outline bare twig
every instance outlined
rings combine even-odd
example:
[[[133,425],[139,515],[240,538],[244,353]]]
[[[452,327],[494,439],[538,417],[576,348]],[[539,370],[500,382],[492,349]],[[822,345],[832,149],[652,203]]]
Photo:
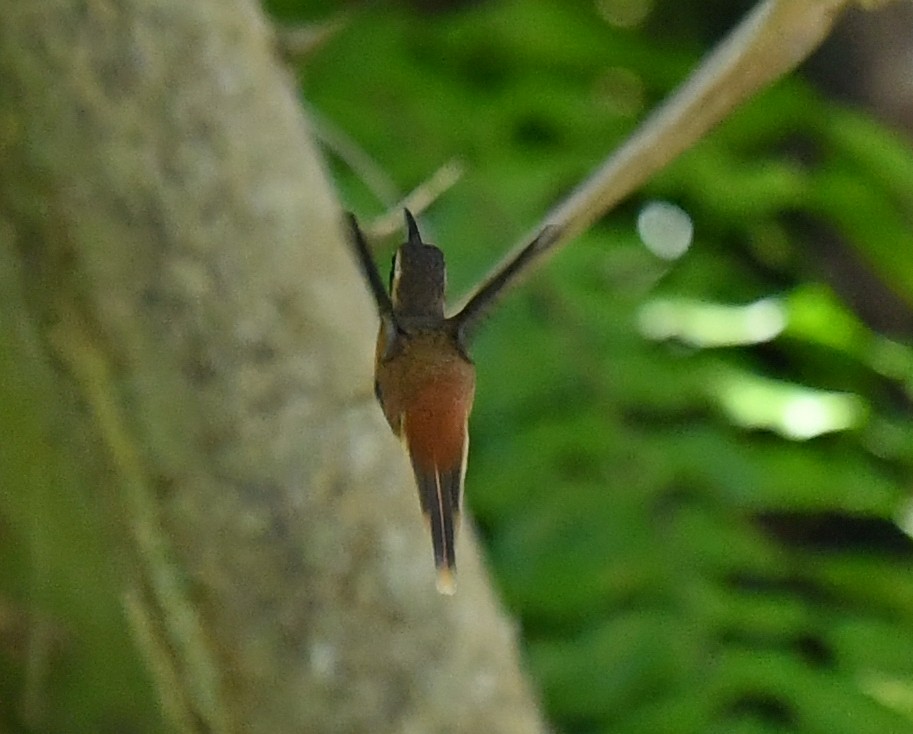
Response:
[[[508,266],[512,260],[549,227],[556,227],[561,234],[539,251],[527,269],[531,271],[574,237],[584,231],[657,172],[696,142],[740,104],[762,88],[791,70],[807,57],[824,39],[849,0],[766,0],[758,5],[706,59],[680,88],[642,124],[640,128],[589,178],[548,214],[534,231],[523,238],[474,290],[456,308],[457,312]]]
[[[392,207],[401,198],[401,193],[394,181],[378,163],[352,138],[334,123],[323,115],[313,106],[303,103],[315,135],[319,142],[342,160],[361,180],[384,207]]]
[[[310,24],[292,25],[279,25],[275,27],[276,42],[280,53],[290,62],[301,62],[306,61],[312,57],[348,23],[348,17],[343,13],[326,22]]]
[[[389,208],[387,212],[374,220],[370,226],[371,238],[383,238],[391,235],[402,227],[402,214],[404,209],[408,209],[417,216],[424,211],[461,178],[464,172],[464,165],[457,159],[452,159],[442,166],[395,205]]]

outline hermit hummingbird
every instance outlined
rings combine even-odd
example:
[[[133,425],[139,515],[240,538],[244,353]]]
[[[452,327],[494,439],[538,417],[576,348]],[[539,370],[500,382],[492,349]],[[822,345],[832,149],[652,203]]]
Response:
[[[407,241],[398,248],[393,257],[389,294],[377,269],[368,244],[353,214],[348,215],[351,244],[375,301],[381,321],[376,345],[374,392],[392,432],[400,438],[411,461],[423,514],[430,528],[439,592],[447,594],[455,593],[455,536],[459,527],[469,444],[468,422],[475,395],[475,369],[467,348],[473,329],[507,284],[517,278],[533,258],[557,239],[557,227],[548,227],[486,282],[481,285],[463,309],[453,316],[445,316],[446,268],[442,251],[423,241],[412,213],[405,209]]]

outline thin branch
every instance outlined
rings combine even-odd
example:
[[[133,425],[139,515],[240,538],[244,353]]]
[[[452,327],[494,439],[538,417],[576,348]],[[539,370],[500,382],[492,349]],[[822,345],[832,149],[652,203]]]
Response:
[[[670,98],[645,121],[637,131],[588,179],[547,215],[533,233],[526,236],[456,308],[457,312],[499,277],[515,258],[550,227],[556,227],[561,235],[536,251],[536,257],[528,260],[527,274],[575,237],[584,231],[657,172],[700,139],[739,105],[767,85],[789,72],[807,57],[826,37],[849,0],[766,0],[755,7]],[[508,287],[515,285],[521,278],[514,278]]]
[[[451,159],[420,184],[384,214],[377,218],[371,223],[370,232],[373,237],[381,239],[391,235],[400,230],[402,225],[402,213],[405,208],[418,216],[447,191],[461,178],[464,172],[464,167],[461,161],[457,159]]]
[[[321,23],[314,23],[290,25],[276,24],[275,29],[276,42],[279,51],[288,62],[300,63],[308,61],[342,30],[348,25],[349,19],[346,13],[341,13],[329,20]]]
[[[393,207],[402,195],[394,181],[378,163],[349,135],[329,119],[323,115],[312,105],[302,102],[312,126],[313,131],[319,142],[337,156],[357,175],[378,201],[388,208]]]

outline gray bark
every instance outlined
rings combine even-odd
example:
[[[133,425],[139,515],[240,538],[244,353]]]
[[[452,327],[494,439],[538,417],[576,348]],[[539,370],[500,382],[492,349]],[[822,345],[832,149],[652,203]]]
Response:
[[[52,660],[85,672],[97,696],[36,673],[22,692],[21,711],[37,727],[70,731],[93,728],[121,723],[119,731],[164,728],[196,732],[534,732],[543,730],[535,704],[519,670],[511,625],[493,597],[469,531],[461,534],[459,592],[453,599],[435,594],[430,549],[406,461],[370,396],[375,317],[344,241],[339,211],[292,88],[275,54],[271,34],[255,3],[241,0],[0,0],[0,431],[0,513],[29,556],[27,602],[62,626],[63,650]],[[165,725],[139,721],[154,708],[147,684],[165,712]],[[117,621],[122,610],[150,680]],[[47,654],[31,650],[29,668],[41,668]]]

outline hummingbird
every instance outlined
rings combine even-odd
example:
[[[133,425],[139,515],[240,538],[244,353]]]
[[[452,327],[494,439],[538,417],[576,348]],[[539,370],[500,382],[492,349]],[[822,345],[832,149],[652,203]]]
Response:
[[[448,318],[445,311],[447,277],[444,255],[440,249],[423,241],[412,213],[404,209],[407,239],[394,253],[388,293],[355,216],[348,214],[351,245],[373,296],[380,320],[375,352],[374,393],[390,428],[403,444],[411,462],[422,512],[430,530],[439,593],[455,593],[455,539],[460,523],[469,446],[469,417],[473,406],[476,382],[475,368],[469,353],[469,342],[475,327],[507,284],[517,278],[533,258],[557,239],[557,227],[548,227],[478,289],[462,310]]]

